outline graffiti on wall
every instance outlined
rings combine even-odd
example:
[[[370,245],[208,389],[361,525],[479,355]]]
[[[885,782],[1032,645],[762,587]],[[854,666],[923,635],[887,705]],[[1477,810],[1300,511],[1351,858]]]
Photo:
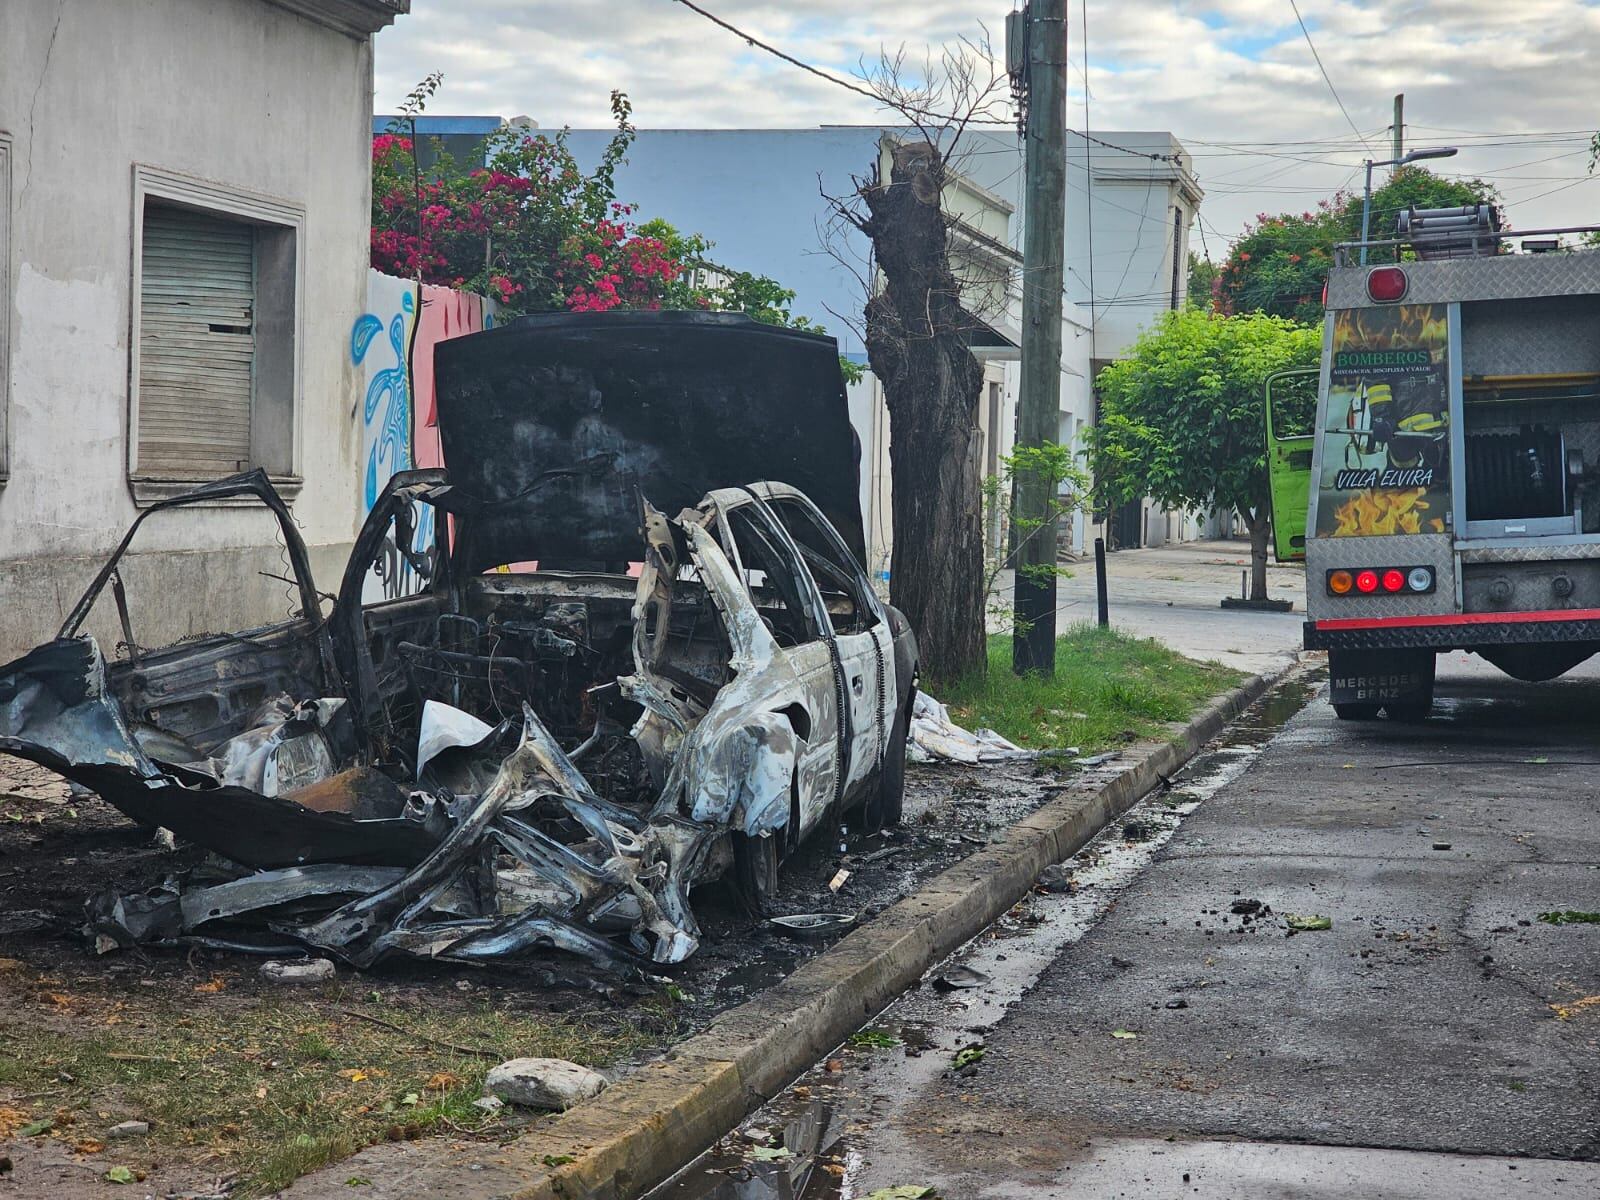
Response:
[[[365,384],[361,406],[363,514],[370,510],[388,479],[396,470],[443,465],[433,378],[433,347],[440,341],[493,327],[495,305],[484,297],[424,284],[419,315],[415,283],[370,270],[367,309],[355,322],[350,333],[350,359],[364,372]],[[368,602],[413,594],[428,582],[434,550],[433,509],[417,505],[413,550],[409,556],[390,540],[367,580],[363,598]]]

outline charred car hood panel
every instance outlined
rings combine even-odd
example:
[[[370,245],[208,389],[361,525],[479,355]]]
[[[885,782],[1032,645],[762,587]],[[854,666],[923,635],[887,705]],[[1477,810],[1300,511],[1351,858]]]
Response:
[[[855,441],[833,338],[760,324],[741,314],[669,313],[552,314],[523,318],[505,327],[442,342],[434,349],[438,420],[449,478],[471,503],[459,527],[458,559],[467,573],[534,559],[548,565],[595,565],[638,560],[641,493],[666,514],[694,505],[706,493],[753,479],[781,480],[802,490],[820,507],[860,562],[865,560]]]

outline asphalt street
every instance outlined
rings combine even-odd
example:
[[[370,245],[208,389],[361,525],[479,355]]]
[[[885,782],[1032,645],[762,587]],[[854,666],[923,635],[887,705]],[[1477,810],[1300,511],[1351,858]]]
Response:
[[[1142,637],[1155,637],[1184,654],[1254,673],[1279,669],[1292,660],[1299,647],[1304,616],[1304,571],[1299,565],[1268,564],[1268,595],[1293,603],[1294,612],[1281,613],[1221,608],[1222,598],[1240,596],[1242,574],[1251,566],[1248,541],[1205,541],[1158,548],[1117,551],[1107,555],[1106,572],[1111,626]],[[1097,620],[1096,565],[1091,557],[1072,564],[1057,582],[1057,627]],[[996,604],[1001,611],[1009,604],[1013,586],[1009,571],[997,580]],[[998,610],[990,624],[1001,629]]]
[[[870,1032],[744,1127],[750,1136],[792,1137],[811,1113],[824,1169],[798,1196],[864,1196],[877,1187],[934,1186],[943,1198],[1600,1196],[1600,925],[1541,921],[1540,913],[1600,910],[1600,672],[1591,664],[1556,684],[1519,684],[1458,653],[1442,660],[1436,711],[1424,725],[1338,723],[1321,692],[1278,731],[1268,722],[1219,746],[1167,795],[1147,801],[1143,827],[1115,829],[1071,862],[1078,894],[1039,896],[963,954],[986,978],[977,988],[922,987],[875,1020]]]

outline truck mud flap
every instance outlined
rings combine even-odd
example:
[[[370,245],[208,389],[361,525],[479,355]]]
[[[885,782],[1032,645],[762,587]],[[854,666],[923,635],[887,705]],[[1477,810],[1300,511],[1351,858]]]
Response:
[[[1434,686],[1436,656],[1432,650],[1385,651],[1335,650],[1330,653],[1330,701],[1335,705],[1427,704],[1431,699]]]

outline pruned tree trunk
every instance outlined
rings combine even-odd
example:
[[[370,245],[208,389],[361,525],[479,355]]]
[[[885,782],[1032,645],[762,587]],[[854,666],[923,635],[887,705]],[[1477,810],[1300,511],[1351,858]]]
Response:
[[[883,387],[890,420],[893,538],[890,585],[891,602],[906,614],[918,638],[924,676],[944,682],[985,666],[984,548],[981,512],[981,433],[977,417],[983,369],[967,347],[966,335],[980,323],[963,308],[948,256],[946,219],[940,205],[946,164],[935,146],[925,142],[895,148],[890,180],[875,177],[860,190],[868,215],[859,225],[871,240],[884,285],[866,305],[866,345],[869,364]]]
[[[1270,519],[1264,511],[1245,510],[1240,513],[1250,534],[1251,546],[1251,575],[1250,600],[1264,600],[1268,598],[1267,587],[1267,560],[1270,526]]]

